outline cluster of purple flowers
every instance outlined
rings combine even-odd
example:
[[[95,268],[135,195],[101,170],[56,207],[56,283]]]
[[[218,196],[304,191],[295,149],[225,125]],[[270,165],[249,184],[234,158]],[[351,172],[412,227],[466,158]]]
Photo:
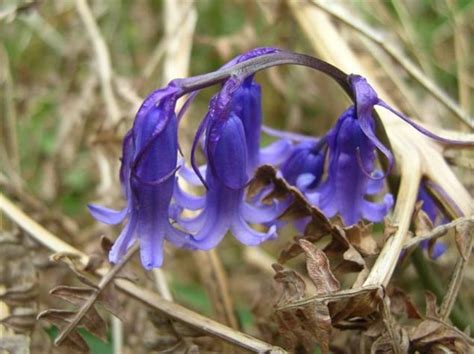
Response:
[[[311,58],[270,48],[259,48],[237,57],[211,75],[173,81],[166,87],[155,91],[147,97],[138,111],[133,126],[124,139],[120,176],[123,194],[127,202],[123,210],[117,211],[89,204],[90,213],[98,220],[108,224],[117,224],[126,220],[126,224],[109,254],[111,263],[117,263],[137,239],[140,243],[142,265],[147,269],[161,266],[163,259],[163,244],[165,239],[178,247],[207,250],[217,246],[229,230],[242,244],[254,246],[277,236],[278,218],[290,204],[290,200],[275,200],[270,204],[264,203],[257,197],[247,198],[246,189],[256,169],[263,164],[273,164],[287,181],[299,188],[309,201],[318,207],[330,218],[338,214],[346,225],[352,225],[362,219],[374,222],[381,222],[393,206],[393,196],[387,193],[381,196],[385,185],[384,180],[394,162],[392,154],[375,136],[373,110],[375,104],[394,111],[382,101],[363,77],[355,75],[347,76],[328,64],[321,62],[322,70],[333,75],[354,100],[354,104],[343,112],[332,129],[323,137],[311,139],[299,139],[297,135],[281,134],[278,140],[265,148],[261,148],[260,139],[262,128],[261,88],[254,78],[255,72],[275,65],[288,64],[307,65]],[[222,85],[210,102],[208,111],[197,130],[190,159],[191,168],[185,165],[184,159],[178,159],[178,124],[189,104],[200,89],[218,83]],[[376,168],[376,149],[386,156],[389,162],[389,169],[386,174]],[[181,181],[200,186],[206,191],[203,195],[193,195],[183,190]],[[182,111],[176,114],[176,101],[185,94],[191,94]],[[207,162],[202,166],[197,166],[195,154],[201,147]],[[259,225],[267,231],[258,231],[253,225]]]

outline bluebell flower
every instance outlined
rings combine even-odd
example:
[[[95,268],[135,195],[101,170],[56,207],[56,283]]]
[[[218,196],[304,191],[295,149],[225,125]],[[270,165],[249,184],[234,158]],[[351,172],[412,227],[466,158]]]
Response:
[[[442,218],[441,212],[432,198],[426,190],[426,189],[422,183],[419,189],[418,196],[418,200],[423,201],[422,209],[426,214],[430,220],[434,225],[439,225]],[[433,259],[437,259],[446,251],[447,247],[443,242],[439,241],[435,242],[435,244],[430,247],[430,240],[425,240],[420,243],[420,245],[422,248],[430,252],[430,257]]]
[[[146,99],[138,111],[133,127],[124,139],[122,163],[120,174],[123,193],[127,201],[126,207],[121,211],[117,211],[94,205],[89,205],[90,212],[99,221],[110,224],[116,224],[122,222],[126,217],[127,223],[110,251],[109,260],[113,263],[118,263],[130,246],[138,239],[140,243],[140,250],[142,265],[147,269],[161,266],[163,259],[163,243],[165,238],[178,246],[184,246],[188,238],[185,233],[176,229],[170,224],[169,217],[170,205],[174,187],[174,177],[177,167],[177,121],[174,111],[176,99],[173,88],[169,87],[155,92]]]
[[[389,194],[385,195],[383,203],[376,203],[366,199],[366,195],[371,195],[379,193],[383,186],[383,180],[378,178],[381,173],[375,170],[375,146],[362,130],[353,105],[342,114],[336,125],[326,136],[328,147],[329,168],[326,180],[313,191],[306,191],[307,198],[319,207],[329,217],[339,214],[346,225],[353,225],[363,218],[373,222],[381,222],[393,204],[393,197]],[[373,179],[368,173],[373,173]]]
[[[376,147],[389,159],[389,170],[393,164],[393,157],[390,151],[379,141],[374,132],[374,121],[372,115],[373,107],[380,102],[377,95],[364,78],[351,74],[350,79],[356,101],[355,105],[349,107],[339,118],[336,124],[318,144],[306,142],[294,151],[292,156],[282,167],[282,174],[288,178],[290,183],[297,185],[311,203],[317,205],[329,218],[339,214],[346,225],[352,225],[363,219],[380,223],[393,205],[393,198],[391,194],[384,195],[382,204],[368,200],[367,196],[378,194],[382,190],[385,176],[382,172],[375,169]],[[325,160],[324,144],[327,144],[328,166],[328,171],[325,179],[321,182]]]
[[[208,114],[204,120],[205,126],[205,153],[207,160],[207,167],[196,172],[199,176],[205,170],[205,178],[201,177],[206,188],[206,194],[202,196],[195,196],[187,194],[178,187],[175,192],[175,200],[183,209],[200,210],[198,215],[189,219],[180,216],[177,221],[183,228],[192,232],[193,246],[200,249],[209,249],[215,247],[223,238],[229,229],[241,243],[248,245],[256,245],[268,239],[276,237],[276,229],[275,225],[270,225],[267,232],[258,232],[248,224],[260,224],[272,222],[281,214],[286,207],[284,203],[274,203],[270,205],[255,205],[245,200],[245,189],[249,181],[252,169],[249,165],[249,159],[257,163],[258,156],[249,155],[249,149],[254,154],[259,154],[257,146],[247,141],[245,125],[258,129],[260,124],[259,120],[245,115],[254,110],[255,106],[236,108],[233,94],[237,89],[230,94],[225,90],[233,83],[228,83],[211,101]],[[238,97],[239,104],[247,105],[254,97]],[[247,130],[249,140],[257,138],[253,131]],[[194,146],[199,138],[197,133]],[[246,95],[241,91],[238,95]],[[245,89],[252,89],[251,85]]]

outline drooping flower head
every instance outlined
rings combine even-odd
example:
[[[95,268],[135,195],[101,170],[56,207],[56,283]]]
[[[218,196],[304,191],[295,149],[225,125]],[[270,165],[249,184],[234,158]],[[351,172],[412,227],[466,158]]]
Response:
[[[253,169],[249,167],[249,160],[258,161],[259,150],[254,146],[249,146],[244,122],[251,126],[258,120],[250,116],[255,106],[236,108],[234,94],[238,93],[239,104],[245,105],[253,101],[248,97],[241,96],[253,93],[240,91],[239,82],[228,81],[221,90],[211,101],[208,114],[204,121],[206,125],[205,132],[205,153],[207,160],[207,165],[204,183],[207,188],[205,196],[199,197],[187,195],[179,189],[175,194],[177,203],[188,209],[201,209],[200,213],[192,219],[179,218],[178,222],[186,229],[192,231],[195,248],[208,249],[215,247],[223,238],[229,229],[240,242],[249,245],[256,245],[275,236],[276,227],[270,226],[268,232],[259,232],[253,229],[248,223],[264,223],[274,221],[283,210],[284,206],[280,204],[268,205],[253,205],[245,200],[245,189]],[[254,132],[248,131],[249,136],[256,138]]]
[[[365,196],[379,193],[383,185],[383,180],[372,178],[368,175],[373,173],[375,178],[379,176],[381,172],[375,172],[375,146],[362,130],[354,106],[352,106],[342,114],[335,126],[326,136],[329,152],[329,168],[326,180],[314,191],[307,191],[307,198],[320,207],[323,212],[329,217],[339,214],[348,226],[356,223],[363,218],[370,221],[381,222],[394,201],[389,193],[384,198],[384,203],[377,203],[367,200]]]
[[[300,144],[282,167],[282,175],[288,179],[291,184],[297,185],[310,201],[316,205],[329,217],[339,214],[346,225],[352,225],[363,219],[375,222],[381,222],[393,204],[393,197],[389,194],[385,195],[382,203],[376,203],[366,198],[380,192],[383,187],[383,173],[375,169],[376,148],[383,152],[389,161],[390,169],[393,163],[393,157],[389,150],[379,141],[374,132],[374,121],[372,115],[373,108],[378,102],[378,98],[375,92],[361,76],[350,76],[350,80],[356,101],[355,105],[351,106],[341,115],[333,128],[317,143],[305,142]],[[320,183],[323,173],[326,152],[322,145],[327,144],[328,169],[325,179]]]
[[[172,227],[169,221],[169,211],[174,185],[174,177],[177,166],[177,124],[174,108],[176,99],[173,95],[174,91],[172,87],[154,93],[147,98],[138,111],[133,127],[124,139],[122,163],[120,174],[123,192],[127,202],[126,208],[119,212],[95,205],[89,205],[90,212],[97,220],[110,224],[117,224],[127,218],[127,223],[111,250],[109,258],[112,263],[117,263],[137,238],[140,243],[141,258],[143,266],[147,269],[161,266],[163,259],[163,243],[165,238],[178,246],[183,246],[187,238],[184,233]]]

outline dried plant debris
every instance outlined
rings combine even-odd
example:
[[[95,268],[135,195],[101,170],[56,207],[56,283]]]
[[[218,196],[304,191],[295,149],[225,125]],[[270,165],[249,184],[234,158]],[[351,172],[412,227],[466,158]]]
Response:
[[[194,342],[195,338],[203,337],[202,333],[180,322],[174,321],[156,312],[151,312],[149,317],[154,327],[154,331],[146,338],[145,343],[146,347],[150,350],[162,352],[183,352],[187,353],[192,352],[199,352],[198,348]]]
[[[291,197],[293,201],[281,217],[282,220],[296,220],[305,218],[309,219],[303,235],[295,237],[294,242],[281,252],[278,261],[282,264],[304,252],[299,242],[302,238],[312,243],[319,241],[326,236],[331,236],[331,241],[323,250],[331,260],[335,272],[359,272],[365,268],[366,264],[362,254],[373,255],[377,249],[376,244],[370,233],[370,227],[361,223],[344,229],[339,221],[332,222],[316,207],[308,202],[298,189],[288,184],[284,179],[277,176],[275,168],[269,165],[264,165],[257,170],[249,188],[249,196],[257,195],[261,190],[272,190],[265,196],[264,201],[275,199],[283,200]]]
[[[250,187],[250,196],[266,193],[264,200],[292,198],[291,204],[282,216],[283,221],[307,218],[309,221],[302,235],[295,237],[293,242],[282,251],[278,260],[281,264],[274,264],[275,275],[274,279],[281,288],[275,305],[274,320],[278,326],[278,335],[284,346],[289,351],[311,353],[318,344],[323,352],[329,352],[335,331],[342,330],[359,331],[372,353],[392,352],[399,353],[418,351],[423,352],[443,349],[463,353],[468,351],[471,340],[463,333],[441,319],[434,295],[427,293],[427,312],[424,317],[406,292],[393,286],[386,289],[377,286],[369,287],[359,287],[368,271],[369,260],[378,254],[379,246],[373,236],[372,225],[361,223],[345,228],[338,219],[329,220],[316,208],[310,205],[297,190],[278,177],[275,169],[269,166],[264,166],[258,169]],[[305,254],[305,263],[307,275],[314,285],[314,295],[308,296],[304,278],[294,270],[284,268],[282,264],[300,255]],[[432,228],[432,224],[419,205],[414,215],[416,234],[428,233]],[[355,271],[358,275],[352,289],[341,289],[341,277]],[[386,222],[386,227],[384,233],[388,236],[398,229]],[[465,238],[458,235],[456,240],[459,248],[465,249]],[[327,235],[330,239],[326,244],[319,242]]]
[[[55,254],[51,258],[56,261],[61,261],[68,265],[68,266],[85,286],[79,287],[61,285],[54,288],[50,291],[50,294],[65,301],[74,306],[78,310],[48,309],[43,311],[38,315],[38,319],[42,319],[48,321],[60,330],[60,335],[66,332],[61,338],[63,345],[71,350],[82,352],[87,352],[88,348],[87,344],[77,330],[77,328],[84,328],[93,335],[104,341],[107,339],[107,324],[100,314],[96,307],[97,303],[101,305],[115,316],[119,317],[122,312],[117,300],[115,288],[112,281],[104,287],[96,285],[95,281],[96,277],[85,271],[83,266],[78,260],[78,256],[67,254]]]
[[[10,231],[0,230],[0,270],[0,352],[13,353],[30,353],[31,336],[36,324],[38,293],[37,275],[29,249],[22,242],[21,233],[17,230]]]
[[[0,337],[0,351],[13,354],[30,354],[30,338],[25,335],[4,335]]]

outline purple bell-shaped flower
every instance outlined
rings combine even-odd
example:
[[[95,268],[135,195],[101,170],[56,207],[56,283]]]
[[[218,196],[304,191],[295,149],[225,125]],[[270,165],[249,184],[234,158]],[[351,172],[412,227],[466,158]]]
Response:
[[[89,205],[90,212],[99,221],[110,224],[117,224],[127,218],[127,223],[110,251],[109,260],[113,263],[118,263],[129,247],[138,239],[140,243],[140,253],[143,266],[147,269],[161,266],[163,259],[163,243],[165,238],[178,246],[184,246],[188,238],[186,234],[174,228],[169,222],[169,210],[174,187],[174,177],[177,167],[177,122],[174,110],[176,99],[172,94],[163,94],[163,91],[173,91],[169,88],[154,93],[145,100],[138,112],[132,129],[124,138],[122,164],[120,174],[124,196],[127,200],[127,205],[121,212],[94,205]]]

